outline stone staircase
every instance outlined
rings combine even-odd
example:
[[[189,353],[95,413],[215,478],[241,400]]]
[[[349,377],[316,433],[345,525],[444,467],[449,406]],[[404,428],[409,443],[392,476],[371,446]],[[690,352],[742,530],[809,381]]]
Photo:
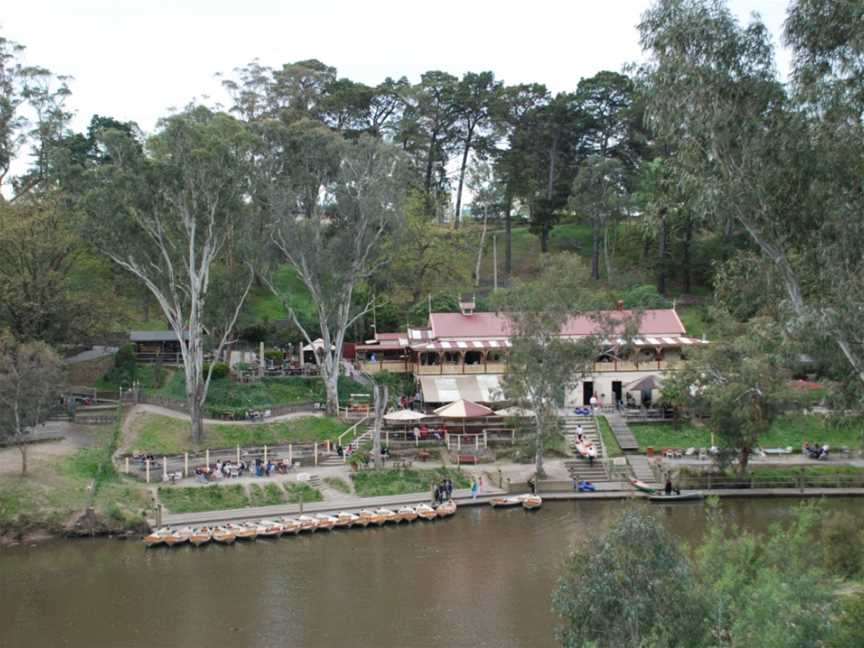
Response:
[[[576,436],[577,426],[582,425],[583,436],[587,437],[597,449],[597,456],[592,467],[586,459],[578,457],[572,460],[565,461],[565,465],[572,479],[588,480],[592,482],[609,481],[609,476],[603,460],[605,455],[604,447],[593,416],[581,416],[569,415],[563,417],[564,431],[565,438],[571,451],[576,455]]]

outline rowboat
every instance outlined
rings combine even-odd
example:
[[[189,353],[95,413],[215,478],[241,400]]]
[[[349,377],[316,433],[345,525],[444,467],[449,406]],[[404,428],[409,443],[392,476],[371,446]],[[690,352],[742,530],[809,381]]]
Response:
[[[457,507],[456,503],[452,500],[448,500],[447,502],[442,504],[437,507],[436,512],[438,517],[442,518],[452,516],[456,511]]]
[[[364,511],[360,511],[356,514],[357,518],[354,522],[354,526],[360,526],[364,527],[368,526],[371,522],[373,516],[369,515],[370,511],[366,511],[367,514],[364,514]]]
[[[377,515],[381,516],[382,522],[379,524],[383,524],[389,522],[396,523],[399,521],[398,516],[396,512],[390,509],[384,508],[380,508],[375,511]]]
[[[331,516],[324,514],[318,514],[315,516],[318,525],[317,529],[331,530],[337,525],[338,521],[338,517]]]
[[[654,494],[658,491],[656,489],[648,484],[637,479],[631,479],[630,482],[636,489],[642,492],[650,494]]]
[[[171,533],[165,536],[164,541],[168,546],[172,546],[182,544],[188,542],[192,534],[192,529],[189,527],[183,527],[183,528],[175,530]]]
[[[226,527],[217,527],[213,532],[212,537],[217,543],[230,545],[234,543],[236,539],[236,536],[234,532]]]
[[[300,524],[300,530],[303,531],[314,532],[318,527],[318,521],[315,517],[308,515],[300,515],[297,519]]]
[[[277,539],[284,533],[284,527],[281,523],[268,519],[259,521],[259,529],[258,533],[259,537],[270,538]]]
[[[335,516],[337,520],[336,526],[340,528],[349,528],[355,524],[359,522],[359,516],[351,513],[342,511]]]
[[[237,540],[245,540],[250,541],[256,539],[258,534],[257,525],[238,524],[232,523],[228,523],[224,526],[228,531],[232,532]]]
[[[512,496],[508,497],[495,497],[490,500],[491,506],[497,508],[503,508],[520,506],[522,502],[521,498],[517,496]]]
[[[174,532],[168,527],[163,527],[155,531],[144,537],[143,541],[147,547],[154,547],[164,543],[166,538]]]
[[[413,507],[407,506],[403,506],[398,509],[397,514],[398,521],[412,522],[416,520],[418,516],[417,511]]]
[[[283,527],[283,535],[288,534],[298,534],[301,529],[301,523],[296,519],[288,517],[281,517],[279,520]]]
[[[527,494],[522,496],[521,495],[522,505],[525,510],[534,510],[539,509],[542,505],[543,501],[541,497],[536,495],[531,494]]]
[[[189,540],[191,544],[197,547],[209,543],[213,536],[213,530],[207,527],[201,527],[193,530]]]
[[[366,509],[362,509],[358,514],[361,520],[366,520],[366,524],[376,524],[380,526],[384,523],[384,519],[381,515],[374,511]]]
[[[427,521],[435,519],[438,515],[437,511],[427,504],[421,504],[415,507],[415,511],[420,518]]]
[[[674,502],[697,501],[704,499],[704,495],[700,492],[695,492],[691,492],[667,495],[664,493],[659,493],[649,496],[649,500],[653,502],[665,502],[669,503]]]

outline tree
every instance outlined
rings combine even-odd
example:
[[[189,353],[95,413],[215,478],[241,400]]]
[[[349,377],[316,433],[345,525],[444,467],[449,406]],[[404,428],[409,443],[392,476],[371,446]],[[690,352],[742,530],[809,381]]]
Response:
[[[83,199],[84,227],[103,253],[142,282],[154,296],[180,344],[193,440],[197,442],[203,438],[202,413],[215,363],[204,372],[205,331],[221,331],[213,345],[214,358],[220,357],[248,293],[254,275],[250,255],[246,255],[243,245],[255,246],[251,233],[244,232],[244,198],[247,194],[251,139],[245,127],[234,118],[197,107],[162,122],[162,131],[147,142],[147,155],[140,155],[134,142],[115,130],[102,135],[113,162],[89,171],[89,190]],[[215,267],[220,260],[236,267],[236,274],[242,278],[219,322],[209,318],[205,309],[215,281]]]
[[[608,71],[601,71],[592,77],[580,80],[576,93],[582,110],[585,114],[587,122],[583,135],[582,148],[586,153],[619,160],[628,168],[637,167],[641,154],[641,147],[637,125],[640,119],[635,100],[635,90],[633,81],[624,74]]]
[[[63,380],[62,366],[59,357],[48,345],[42,342],[20,342],[8,331],[0,331],[0,438],[15,443],[21,454],[22,475],[27,474],[27,452],[26,435],[35,427],[46,421],[53,406],[57,404]]]
[[[708,416],[706,424],[715,435],[721,452],[718,459],[723,462],[737,455],[739,472],[745,473],[749,459],[761,436],[767,432],[776,418],[789,409],[797,400],[794,392],[787,387],[791,377],[784,354],[782,335],[769,321],[755,320],[740,331],[727,330],[720,338],[703,349],[692,352],[685,366],[667,377],[663,389],[664,397],[676,405],[685,407],[695,414]]]
[[[402,179],[399,173],[399,154],[391,145],[363,136],[355,143],[343,143],[337,178],[325,189],[333,197],[332,212],[324,213],[320,203],[309,218],[297,218],[296,189],[289,177],[280,185],[274,187],[272,240],[281,261],[290,264],[312,297],[323,342],[321,357],[316,356],[325,383],[328,414],[338,414],[338,379],[345,336],[352,324],[372,308],[372,299],[359,306],[354,301],[356,287],[367,281],[380,264],[384,238],[402,207]],[[311,336],[288,301],[271,282],[271,290],[282,299],[289,314],[308,342],[312,342]]]
[[[609,249],[609,230],[625,211],[629,197],[625,182],[624,166],[619,160],[593,155],[584,160],[574,181],[570,201],[571,209],[587,214],[592,228],[592,249],[591,278],[599,281],[600,275],[599,261],[601,234],[603,245],[603,255],[605,260],[607,277],[611,277],[612,271]]]
[[[706,645],[706,611],[697,576],[680,545],[654,516],[639,508],[629,508],[622,513],[605,534],[594,542],[585,542],[567,558],[553,598],[553,607],[563,621],[558,629],[559,642],[566,648],[588,646],[615,648],[659,646],[688,648]]]
[[[456,197],[454,227],[458,229],[461,219],[462,192],[469,158],[472,151],[484,157],[489,146],[486,140],[494,117],[498,112],[496,104],[500,100],[501,82],[495,80],[493,72],[466,73],[457,85],[454,100],[454,108],[455,118],[454,127],[456,144],[461,148],[461,159]]]

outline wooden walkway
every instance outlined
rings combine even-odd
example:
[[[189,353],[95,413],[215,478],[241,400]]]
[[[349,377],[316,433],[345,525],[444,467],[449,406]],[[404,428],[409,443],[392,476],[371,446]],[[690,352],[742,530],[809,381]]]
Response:
[[[622,451],[627,452],[639,452],[639,445],[635,437],[627,424],[626,420],[618,412],[611,412],[605,414],[606,419]]]
[[[648,484],[657,484],[656,479],[647,457],[643,455],[629,455],[626,457],[635,478]]]

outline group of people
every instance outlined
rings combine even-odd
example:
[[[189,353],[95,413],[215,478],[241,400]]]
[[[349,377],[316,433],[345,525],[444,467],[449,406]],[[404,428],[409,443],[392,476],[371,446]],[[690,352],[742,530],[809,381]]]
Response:
[[[246,461],[234,462],[217,460],[215,467],[199,467],[195,469],[196,479],[203,482],[228,478],[239,478],[248,472],[251,476],[268,477],[275,473],[286,474],[291,467],[286,460],[275,462],[269,459],[266,463],[260,458],[256,458],[253,462],[247,463]]]
[[[811,444],[808,440],[803,444],[803,454],[809,458],[819,460],[827,460],[829,456],[829,446],[826,444],[815,443]]]
[[[433,491],[433,503],[436,505],[444,503],[452,498],[453,485],[451,480],[446,477],[443,481],[436,485]]]

